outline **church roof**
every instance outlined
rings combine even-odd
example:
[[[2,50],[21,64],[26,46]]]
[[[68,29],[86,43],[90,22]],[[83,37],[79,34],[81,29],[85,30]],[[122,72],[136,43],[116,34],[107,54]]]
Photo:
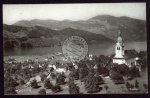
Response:
[[[127,59],[134,58],[138,56],[138,54],[135,49],[131,49],[133,50],[125,50],[125,56],[124,54],[125,59]]]
[[[119,29],[117,41],[120,42],[122,42],[122,39],[120,30]]]

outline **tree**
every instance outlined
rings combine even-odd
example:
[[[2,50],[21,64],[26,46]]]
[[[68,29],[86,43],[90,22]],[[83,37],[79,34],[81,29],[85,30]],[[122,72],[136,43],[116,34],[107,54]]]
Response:
[[[6,81],[5,83],[4,81],[4,87],[5,89],[9,87],[10,87],[10,83]]]
[[[50,70],[51,72],[55,70],[54,69],[53,67],[50,67]]]
[[[73,80],[69,79],[69,84],[68,82],[69,89],[68,89],[70,94],[79,94],[79,87],[75,84]]]
[[[94,75],[96,79],[96,81],[94,82],[98,83],[98,85],[105,83],[104,82],[103,78],[97,73]]]
[[[79,68],[79,78],[82,82],[84,78],[88,75],[89,71],[88,67],[87,66],[85,61],[81,60],[79,63],[78,70]]]
[[[15,87],[9,87],[5,89],[4,92],[6,94],[10,95],[17,94],[16,90],[15,92]]]
[[[139,88],[139,84],[136,78],[135,83],[135,88],[139,89],[137,88]]]
[[[106,85],[104,87],[106,91],[107,91],[109,87]]]
[[[5,82],[5,86],[8,87],[15,87],[19,85],[12,77],[7,77],[9,78],[6,78]],[[7,84],[7,85],[6,86],[6,84]]]
[[[134,87],[134,85],[130,84],[131,91]]]
[[[57,76],[53,73],[50,74],[52,78],[53,79]]]
[[[147,84],[143,84],[144,88],[147,89],[148,89],[148,85]]]
[[[25,82],[22,78],[20,81],[20,85],[24,85],[25,83]]]
[[[124,88],[124,87],[125,86],[121,86],[122,92]]]
[[[119,73],[118,73],[113,70],[112,71],[111,69],[110,74],[111,72],[110,77],[115,84],[120,84],[124,83],[124,81],[123,76]]]
[[[56,76],[56,84],[60,85],[65,84],[65,78],[66,78],[63,74],[59,74],[57,78]]]
[[[41,81],[43,82],[47,76],[44,74],[42,74],[41,77]]]
[[[46,95],[46,90],[44,89],[42,89],[38,91],[38,94],[41,95]]]
[[[82,82],[83,80],[86,76],[87,76],[89,72],[88,73],[88,68],[86,67],[84,68],[79,68],[79,78]]]
[[[62,90],[60,85],[56,85],[58,84],[55,85],[51,88],[52,92],[56,93],[61,91]]]
[[[94,75],[94,74],[90,72],[86,77],[84,80],[84,83],[85,89],[87,92],[88,93],[92,93],[100,91],[99,85],[98,84],[97,79]]]
[[[37,81],[34,79],[31,83],[31,87],[34,88],[38,88],[40,86],[37,85]]]
[[[116,66],[119,71],[121,75],[126,76],[129,72],[129,67],[125,64],[120,64],[122,65],[118,65]]]
[[[138,68],[135,67],[137,66],[134,66],[130,69],[129,74],[130,72],[130,76],[135,77],[140,77],[141,76]]]
[[[129,91],[130,87],[130,83],[128,82],[126,82],[126,87]]]
[[[79,76],[78,71],[74,69],[75,70],[71,71],[71,74],[70,72],[69,76],[74,78],[76,80],[80,79],[79,78]]]
[[[108,68],[104,67],[103,64],[99,64],[98,67],[97,71],[98,73],[103,75],[104,76],[108,76],[109,75],[109,71]]]
[[[53,85],[52,84],[49,80],[50,79],[47,79],[44,84],[44,87],[47,89],[51,89]]]
[[[16,90],[15,92],[15,87],[19,85],[18,84],[12,77],[7,77],[9,78],[5,78],[4,85],[4,93],[7,94],[17,94]]]

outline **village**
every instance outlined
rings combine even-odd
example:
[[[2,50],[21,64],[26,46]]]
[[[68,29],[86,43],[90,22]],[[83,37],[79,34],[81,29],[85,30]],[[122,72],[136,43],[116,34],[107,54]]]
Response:
[[[58,53],[52,56],[42,58],[44,59],[42,60],[37,58],[25,60],[21,62],[18,61],[12,58],[7,59],[6,62],[4,59],[4,90],[6,95],[18,94],[19,95],[34,95],[41,94],[39,95],[46,94],[88,94],[93,93],[97,94],[118,93],[147,93],[148,89],[147,78],[147,62],[146,51],[137,52],[134,50],[130,50],[129,54],[132,55],[131,54],[135,53],[134,56],[136,58],[134,62],[132,62],[131,66],[129,66],[125,64],[121,64],[113,63],[113,59],[114,55],[104,56],[105,55],[95,56],[90,54],[86,56],[83,60],[79,61],[72,62],[67,59],[64,58],[61,53]]]
[[[99,94],[148,94],[148,51],[147,44],[148,46],[147,27],[147,2],[137,2],[127,3],[123,2],[117,3],[79,3],[45,4],[2,4],[3,26],[3,50],[2,75],[4,75],[4,95],[64,95]]]
[[[147,66],[147,51],[142,51],[138,52],[134,49],[128,50],[124,50],[124,43],[121,34],[119,30],[117,40],[115,48],[115,54],[109,55],[107,56],[103,55],[95,56],[97,55],[88,54],[81,60],[71,58],[65,58],[62,53],[54,53],[53,55],[49,55],[43,58],[34,57],[29,59],[20,57],[19,58],[25,59],[21,61],[19,59],[17,60],[11,57],[6,59],[4,57],[4,88],[5,94],[31,95],[35,95],[40,94],[38,95],[53,94],[85,94],[94,93],[98,94],[117,93],[148,93]]]

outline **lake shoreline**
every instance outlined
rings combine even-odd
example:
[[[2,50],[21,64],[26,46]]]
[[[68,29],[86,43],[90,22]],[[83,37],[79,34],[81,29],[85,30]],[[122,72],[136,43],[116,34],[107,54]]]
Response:
[[[56,57],[56,60],[62,60],[62,59],[64,56],[63,55],[59,56],[57,56],[53,54],[48,54],[46,55],[32,55],[18,56],[5,56],[3,57],[4,61],[6,61],[11,58],[11,59],[15,59],[16,61],[23,62],[29,60],[29,59],[34,60],[35,60],[37,57],[39,61],[44,61],[45,58],[48,58],[54,56]]]
[[[4,60],[8,60],[9,58],[13,58],[13,59],[21,61],[25,61],[29,59],[35,60],[37,58],[40,60],[38,61],[42,61],[47,57],[56,56],[56,58],[60,58],[62,59],[64,57],[63,54],[60,56],[55,55],[55,53],[59,53],[58,52],[62,53],[62,50],[61,47],[53,47],[55,48],[49,47],[39,47],[41,48],[37,48],[22,50],[17,50],[6,53],[8,55],[5,55],[5,52],[3,56]],[[104,56],[110,55],[115,53],[115,45],[117,44],[110,44],[104,43],[106,44],[101,45],[103,44],[94,44],[90,46],[89,45],[88,53],[94,55],[98,56],[101,55],[106,55]],[[135,43],[129,42],[131,43],[125,43],[125,50],[129,50],[134,49],[138,52],[143,51],[147,51],[147,42],[133,42]]]

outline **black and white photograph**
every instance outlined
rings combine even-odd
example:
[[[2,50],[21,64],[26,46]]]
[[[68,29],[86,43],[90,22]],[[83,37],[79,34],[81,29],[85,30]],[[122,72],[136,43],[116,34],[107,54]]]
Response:
[[[53,95],[86,94],[148,94],[148,75],[147,52],[147,46],[146,3],[142,2],[135,2],[131,3],[80,3],[58,4],[2,4],[3,28],[3,53],[4,87],[4,95]]]

